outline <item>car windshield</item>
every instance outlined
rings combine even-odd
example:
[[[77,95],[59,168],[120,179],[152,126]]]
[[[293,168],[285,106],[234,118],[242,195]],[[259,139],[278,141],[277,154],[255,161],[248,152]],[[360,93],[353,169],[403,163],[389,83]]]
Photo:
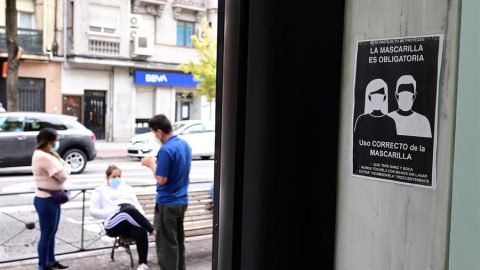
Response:
[[[174,123],[172,126],[173,131],[175,132],[184,126],[185,126],[185,123]]]

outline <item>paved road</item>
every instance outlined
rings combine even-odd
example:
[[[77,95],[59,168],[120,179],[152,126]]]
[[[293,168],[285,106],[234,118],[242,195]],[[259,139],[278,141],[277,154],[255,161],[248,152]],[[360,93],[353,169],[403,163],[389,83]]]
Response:
[[[70,266],[70,269],[95,270],[126,270],[130,269],[130,259],[123,248],[119,248],[115,250],[115,261],[111,261],[110,256],[111,249],[107,249],[57,256],[57,259],[63,263]],[[188,238],[186,242],[186,248],[187,270],[212,270],[212,239],[211,235],[192,238]],[[19,270],[34,270],[38,269],[37,265],[38,261],[34,259],[14,262],[0,263],[0,269]],[[149,270],[159,270],[158,263],[155,252],[155,244],[152,242],[149,249],[148,260]],[[135,265],[135,270],[137,266],[136,262],[138,258],[135,247],[133,247],[132,252]]]
[[[109,164],[114,164],[122,169],[122,178],[128,183],[133,185],[138,184],[148,184],[155,183],[150,170],[142,166],[139,161],[132,159],[121,159],[109,158],[107,159],[99,159],[89,162],[84,172],[80,174],[71,175],[66,183],[66,188],[80,187],[86,185],[97,185],[105,180],[105,171]],[[0,168],[0,192],[32,191],[36,188],[31,171],[31,167],[18,167],[16,168]],[[197,188],[208,188],[214,177],[214,160],[193,160],[190,177],[192,186],[194,183]]]

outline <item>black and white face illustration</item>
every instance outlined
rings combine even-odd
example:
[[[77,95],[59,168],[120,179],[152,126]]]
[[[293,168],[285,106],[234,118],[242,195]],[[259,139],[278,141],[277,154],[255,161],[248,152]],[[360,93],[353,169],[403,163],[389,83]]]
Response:
[[[396,91],[396,97],[400,111],[409,111],[413,108],[413,103],[416,97],[416,82],[414,78],[410,75],[404,75],[399,78],[397,82]]]
[[[415,99],[415,94],[412,93],[407,91],[404,91],[397,94],[397,98],[399,109],[403,111],[409,111],[412,109],[413,103]]]
[[[387,97],[388,93],[388,87],[385,81],[381,79],[374,79],[367,85],[365,95],[365,114],[371,113],[375,110],[380,111],[384,114],[388,114],[388,101]]]
[[[410,75],[403,75],[398,80],[395,95],[398,105],[398,110],[390,112],[388,115],[394,119],[396,124],[397,134],[405,136],[414,136],[419,137],[432,138],[432,134],[429,119],[423,115],[412,110],[413,105],[417,95],[415,79]]]
[[[386,100],[386,94],[376,93],[375,94],[371,94],[370,97],[371,107],[372,105],[373,110],[381,110],[384,105],[384,103]]]

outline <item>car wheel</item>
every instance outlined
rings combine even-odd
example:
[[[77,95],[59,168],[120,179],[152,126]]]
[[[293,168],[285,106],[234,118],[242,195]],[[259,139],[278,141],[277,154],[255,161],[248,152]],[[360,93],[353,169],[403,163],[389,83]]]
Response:
[[[202,161],[203,160],[207,160],[210,159],[210,156],[201,156]]]
[[[71,149],[64,153],[63,158],[63,159],[71,165],[72,170],[72,174],[78,174],[82,172],[85,168],[87,163],[87,159],[85,154],[82,150],[76,149]]]

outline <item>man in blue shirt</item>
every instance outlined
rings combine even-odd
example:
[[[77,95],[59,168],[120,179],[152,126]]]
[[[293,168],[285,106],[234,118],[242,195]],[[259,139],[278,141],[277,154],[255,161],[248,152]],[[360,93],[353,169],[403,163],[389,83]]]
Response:
[[[191,148],[186,141],[174,135],[171,123],[165,115],[160,114],[153,117],[149,120],[149,128],[155,135],[156,141],[162,145],[156,157],[146,157],[141,160],[142,165],[147,167],[152,171],[157,182],[157,188],[156,205],[154,213],[154,227],[157,231],[156,240],[156,248],[159,265],[162,270],[186,270],[185,257],[185,236],[183,224],[186,210],[188,206],[188,191],[192,154]]]

